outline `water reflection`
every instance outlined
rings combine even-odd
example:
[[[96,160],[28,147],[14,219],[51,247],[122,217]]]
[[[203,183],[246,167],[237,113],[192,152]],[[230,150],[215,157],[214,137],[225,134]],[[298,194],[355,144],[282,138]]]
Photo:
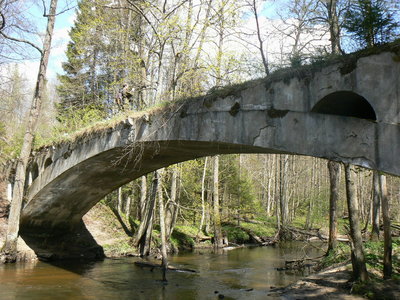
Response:
[[[217,299],[219,294],[223,294],[226,299],[269,299],[268,294],[271,288],[284,286],[300,278],[304,274],[275,270],[284,265],[284,260],[298,258],[304,244],[286,244],[279,247],[244,248],[228,251],[218,254],[205,250],[195,253],[184,253],[170,257],[171,264],[198,270],[198,273],[174,272],[168,272],[168,285],[163,284],[160,280],[162,276],[158,270],[151,271],[147,268],[142,269],[134,265],[135,258],[113,259],[93,263],[81,262],[60,262],[51,264],[41,262],[0,266],[0,279],[1,299],[131,299]],[[310,257],[319,255],[318,250],[312,248],[306,250]]]

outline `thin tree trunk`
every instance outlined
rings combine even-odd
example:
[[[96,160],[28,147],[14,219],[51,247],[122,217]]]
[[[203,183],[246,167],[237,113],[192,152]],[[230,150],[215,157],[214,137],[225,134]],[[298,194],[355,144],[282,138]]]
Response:
[[[355,170],[353,165],[345,164],[346,197],[347,199],[348,210],[350,225],[351,244],[352,252],[351,257],[353,269],[353,276],[355,280],[366,281],[368,280],[368,275],[365,261],[362,238],[360,227],[359,214],[359,209],[358,201],[355,188]]]
[[[197,235],[198,236],[203,229],[205,217],[206,208],[205,205],[205,182],[207,166],[208,158],[207,156],[205,159],[202,177],[201,186],[201,198],[202,210],[202,214],[200,222],[200,224]]]
[[[166,232],[165,221],[165,214],[163,196],[162,191],[162,187],[163,169],[159,169],[161,170],[156,171],[156,175],[158,178],[158,190],[157,195],[158,193],[159,215],[160,229],[161,243],[162,265],[162,280],[166,282],[167,281],[166,276],[166,272],[168,267],[167,248]]]
[[[285,227],[288,223],[289,208],[288,201],[288,195],[287,191],[288,185],[288,174],[289,156],[287,155],[280,155],[280,203],[281,219],[281,223],[282,227]]]
[[[1,251],[4,256],[4,262],[12,262],[16,261],[17,255],[17,241],[19,233],[19,228],[20,216],[23,200],[26,174],[26,170],[33,144],[34,137],[37,127],[44,93],[45,93],[47,67],[51,48],[51,44],[55,21],[57,4],[57,0],[51,0],[47,26],[43,47],[37,80],[33,100],[30,108],[28,122],[23,141],[21,150],[16,169],[15,181],[8,223],[6,239],[5,243]]]
[[[273,201],[272,200],[272,195],[271,191],[272,187],[272,177],[274,166],[273,159],[272,161],[272,165],[268,164],[267,166],[267,157],[269,163],[271,155],[267,156],[266,154],[264,157],[264,172],[263,172],[265,175],[268,165],[270,166],[270,171],[268,171],[268,179],[267,190],[268,188],[267,195],[267,216],[270,217],[271,215],[271,205]]]
[[[261,30],[259,22],[258,14],[257,9],[257,5],[256,0],[253,0],[252,4],[252,8],[256,23],[257,35],[257,36],[259,44],[258,50],[259,49],[263,64],[264,68],[264,71],[266,75],[269,75],[269,66],[267,58],[264,52],[264,43],[261,36]]]
[[[219,207],[219,156],[217,155],[213,157],[213,163],[214,161],[213,168],[214,166],[213,172],[214,176],[213,177],[213,211],[214,231],[214,246],[217,248],[222,248],[223,246],[223,241],[221,229],[221,223]]]
[[[123,204],[121,203],[123,202],[122,195],[122,187],[118,188],[118,197],[117,210],[119,215],[121,215],[122,209]]]
[[[170,199],[165,213],[166,239],[169,243],[169,240],[171,236],[176,222],[177,214],[179,209],[177,203],[176,204],[177,194],[178,172],[178,168],[176,164],[173,169],[171,181],[171,188]]]
[[[280,209],[281,204],[280,203],[280,187],[281,189],[279,177],[280,173],[280,165],[278,162],[278,157],[280,157],[280,155],[275,155],[276,164],[274,165],[276,166],[275,171],[275,211],[277,227],[278,234],[280,234],[281,230]]]
[[[338,17],[337,10],[337,0],[331,0],[327,2],[328,18],[330,32],[331,50],[333,54],[340,54],[341,50],[340,43],[340,30]]]
[[[384,279],[390,279],[392,275],[392,246],[391,229],[390,227],[391,225],[389,209],[389,201],[387,192],[386,177],[383,173],[380,177],[381,192],[382,208],[382,214],[384,230],[384,252],[383,269],[383,273]]]
[[[328,161],[328,165],[330,184],[330,203],[329,226],[329,236],[327,254],[331,251],[335,249],[337,245],[337,204],[339,197],[340,173],[340,165],[333,161]]]
[[[145,213],[146,204],[147,194],[147,176],[145,175],[141,177],[141,192],[139,204],[140,208],[139,206],[140,215],[139,217],[140,221],[143,221]]]
[[[373,193],[372,214],[372,223],[371,240],[379,240],[379,218],[381,195],[380,181],[379,174],[377,170],[373,170]]]
[[[128,218],[130,217],[131,207],[131,198],[129,195],[126,200],[125,207],[125,213]]]
[[[310,191],[308,208],[305,226],[306,231],[312,227],[312,213],[314,204],[315,188],[316,166],[316,162],[315,158],[312,158],[312,164],[310,178],[311,178],[310,183]]]

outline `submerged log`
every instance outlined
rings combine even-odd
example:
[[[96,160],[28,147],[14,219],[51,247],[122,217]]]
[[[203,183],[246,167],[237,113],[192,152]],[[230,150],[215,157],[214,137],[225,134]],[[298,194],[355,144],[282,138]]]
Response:
[[[162,268],[162,265],[160,264],[153,263],[149,262],[137,261],[134,263],[136,266],[143,267],[141,268],[146,267],[151,269],[151,271],[155,268]],[[196,273],[199,272],[193,269],[185,268],[180,268],[169,265],[168,268],[168,270],[186,272]]]

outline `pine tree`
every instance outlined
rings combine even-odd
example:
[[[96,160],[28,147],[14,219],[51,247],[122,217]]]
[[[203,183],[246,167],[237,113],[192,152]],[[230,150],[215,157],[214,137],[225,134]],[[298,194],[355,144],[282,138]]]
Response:
[[[63,65],[65,74],[59,76],[60,83],[58,90],[61,100],[61,111],[71,107],[82,108],[89,105],[106,110],[113,102],[116,94],[123,82],[133,85],[141,63],[138,58],[138,54],[133,50],[136,37],[135,14],[125,6],[124,2],[112,4],[105,0],[96,1],[92,0],[82,0],[78,5],[78,13],[74,26],[70,32],[71,40],[66,51],[67,61]]]
[[[363,46],[371,47],[384,42],[391,40],[398,30],[398,22],[396,22],[393,13],[388,8],[386,2],[383,0],[358,0],[353,4],[351,5],[345,16],[345,21],[343,26],[353,38]]]

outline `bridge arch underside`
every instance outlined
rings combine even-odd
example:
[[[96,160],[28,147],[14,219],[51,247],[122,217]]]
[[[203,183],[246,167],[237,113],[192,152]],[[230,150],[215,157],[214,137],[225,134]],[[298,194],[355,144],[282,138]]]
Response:
[[[138,130],[137,126],[126,126],[118,132],[109,133],[121,138],[132,133],[122,131],[135,131],[137,135],[134,147],[118,146],[100,152],[80,160],[72,154],[70,158],[74,163],[59,175],[44,184],[39,188],[34,186],[40,182],[34,181],[30,189],[37,192],[28,192],[28,202],[23,210],[21,220],[21,232],[28,234],[34,232],[57,234],[73,230],[80,222],[85,213],[106,195],[120,186],[147,173],[172,164],[209,155],[239,153],[286,153],[320,157],[380,170],[391,174],[400,175],[396,151],[400,146],[400,134],[398,126],[354,118],[314,113],[284,112],[272,115],[267,111],[240,112],[235,118],[225,112],[220,116],[214,116],[212,120],[205,117],[199,119],[189,115],[178,121],[181,125],[177,128],[177,120],[173,118],[163,122],[163,127],[155,120],[148,124],[144,130]],[[216,126],[218,122],[228,123],[224,118],[235,119],[230,126]],[[79,153],[88,153],[96,141],[92,141],[87,148],[80,149]],[[106,140],[113,140],[110,136],[105,139],[101,137],[97,143]],[[240,124],[244,121],[248,122],[248,127]],[[47,168],[44,172],[48,172],[51,168]]]

